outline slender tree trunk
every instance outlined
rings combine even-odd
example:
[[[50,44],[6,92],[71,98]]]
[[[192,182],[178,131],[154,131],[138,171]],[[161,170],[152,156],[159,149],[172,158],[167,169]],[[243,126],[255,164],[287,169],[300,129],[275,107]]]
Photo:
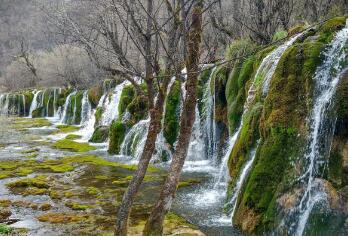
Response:
[[[154,102],[153,72],[152,61],[152,36],[151,38],[152,24],[153,0],[147,0],[147,24],[144,49],[145,49],[145,81],[147,85],[147,89],[148,103],[150,115],[150,122],[147,137],[142,155],[139,162],[138,167],[123,197],[122,202],[118,210],[114,235],[117,236],[126,236],[127,234],[128,219],[134,199],[146,174],[147,168],[149,164],[155,148],[155,144],[157,136],[161,129],[161,120],[163,108],[163,99],[157,99],[156,105]],[[159,97],[162,96],[160,92]]]
[[[202,27],[202,12],[203,4],[201,0],[197,0],[192,11],[192,21],[188,44],[188,56],[186,64],[188,73],[186,87],[186,96],[180,124],[180,133],[177,148],[174,154],[169,173],[163,187],[159,198],[145,226],[143,233],[144,236],[158,236],[163,234],[163,222],[166,214],[170,209],[177,187],[179,179],[186,157],[189,145],[193,125],[195,118],[195,109],[197,101],[197,96],[196,92],[197,88],[199,65],[198,67],[200,54],[199,50],[201,41]]]

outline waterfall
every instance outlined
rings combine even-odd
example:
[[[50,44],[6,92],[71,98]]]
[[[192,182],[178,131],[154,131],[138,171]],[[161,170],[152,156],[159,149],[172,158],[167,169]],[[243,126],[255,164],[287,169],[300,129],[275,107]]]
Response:
[[[209,79],[206,86],[203,97],[204,101],[203,114],[205,117],[203,128],[205,131],[206,138],[207,144],[207,154],[208,158],[214,159],[216,158],[218,141],[217,138],[217,134],[215,118],[216,114],[215,113],[216,108],[215,87],[215,79],[213,79],[217,67],[214,67],[209,77]]]
[[[38,98],[39,94],[43,91],[38,90],[40,91],[36,91],[32,93],[34,93],[34,96],[30,107],[29,114],[29,118],[32,118],[32,114],[35,109],[37,109],[38,105]]]
[[[314,76],[315,85],[314,100],[310,120],[310,132],[307,149],[304,157],[305,163],[303,174],[300,178],[301,183],[305,185],[305,190],[298,206],[295,212],[300,214],[295,218],[299,220],[295,223],[297,226],[295,233],[297,235],[303,235],[309,216],[313,207],[317,204],[326,200],[325,194],[317,186],[315,178],[321,176],[320,167],[324,165],[327,161],[326,157],[329,153],[329,147],[323,145],[323,141],[332,139],[335,121],[328,118],[328,114],[332,105],[332,99],[335,93],[338,84],[342,75],[341,74],[347,65],[346,56],[345,52],[348,38],[348,20],[346,27],[337,33],[330,45],[324,52],[325,59],[322,65],[318,67]]]
[[[229,140],[222,160],[215,175],[213,183],[208,186],[208,189],[205,190],[208,194],[216,197],[216,194],[226,196],[226,194],[221,194],[221,191],[226,191],[226,187],[230,178],[228,171],[228,160],[241,131],[245,115],[249,110],[249,105],[254,99],[256,89],[256,80],[264,78],[262,85],[268,87],[271,79],[272,78],[280,59],[288,47],[292,45],[300,35],[296,35],[280,46],[263,59],[252,81],[252,84],[249,89],[247,98],[244,105],[244,109],[239,127],[236,130]],[[208,135],[209,140],[208,141],[209,147],[216,148],[216,143],[214,123],[212,120],[214,119],[215,101],[214,103],[215,96],[211,90],[210,85],[206,91],[204,96],[205,98],[205,112],[206,118],[204,126]],[[250,170],[252,168],[255,158],[256,149],[250,154],[252,154],[249,160],[247,161],[238,178],[234,189],[232,199],[230,200],[233,207],[232,212],[233,214],[236,207],[236,201]],[[227,217],[222,215],[219,219],[215,219],[215,222],[226,224],[226,222],[231,223],[231,217],[234,215],[232,214]],[[215,153],[210,151],[210,155]]]
[[[193,126],[188,149],[187,156],[186,160],[191,161],[195,161],[207,159],[206,158],[205,152],[206,148],[204,144],[204,135],[202,132],[204,128],[202,128],[201,122],[201,118],[199,112],[198,105],[196,105],[195,110],[195,120]]]
[[[77,96],[74,96],[74,102],[73,115],[71,123],[74,124],[76,123],[76,119],[77,105]]]
[[[303,35],[303,33],[301,33],[294,36],[289,40],[282,45],[277,48],[271,53],[265,57],[258,69],[256,76],[256,80],[258,78],[263,78],[263,86],[262,88],[264,96],[268,93],[271,80],[275,71],[279,61],[284,53],[299,37]]]
[[[147,120],[142,120],[140,121],[132,127],[125,137],[123,142],[121,146],[121,154],[123,155],[130,156],[128,155],[134,156],[135,160],[139,160],[143,151],[145,144],[147,136],[150,120],[151,119],[145,119]]]
[[[104,102],[103,109],[103,113],[101,119],[101,125],[106,126],[107,126],[111,125],[112,121],[117,119],[118,117],[118,106],[122,92],[123,88],[130,83],[128,81],[124,81],[124,82],[116,86],[110,99],[106,99]]]
[[[81,136],[80,140],[83,141],[88,141],[92,136],[93,135],[95,122],[96,122],[95,115],[96,110],[94,108],[93,111],[88,96],[88,90],[86,90],[83,95],[82,102],[81,119],[81,123],[80,123],[83,128],[76,132],[74,133]],[[98,107],[102,105],[101,100],[102,102],[103,97],[101,97]]]
[[[91,117],[91,112],[92,108],[88,97],[88,90],[86,90],[83,94],[83,96],[81,104],[82,104],[81,111],[81,125],[85,125]]]
[[[229,203],[232,205],[232,210],[230,214],[230,219],[231,217],[233,221],[234,214],[237,206],[238,197],[242,188],[242,187],[245,182],[246,178],[247,178],[251,169],[256,156],[256,153],[258,146],[257,144],[256,148],[251,151],[251,158],[247,161],[240,174],[238,178],[235,186],[232,193],[232,197]],[[259,143],[259,142],[260,141],[256,142]]]
[[[71,97],[75,95],[76,93],[76,91],[75,91],[71,93],[67,96],[64,106],[62,116],[60,122],[61,123],[65,123],[68,119],[68,109],[71,102]]]

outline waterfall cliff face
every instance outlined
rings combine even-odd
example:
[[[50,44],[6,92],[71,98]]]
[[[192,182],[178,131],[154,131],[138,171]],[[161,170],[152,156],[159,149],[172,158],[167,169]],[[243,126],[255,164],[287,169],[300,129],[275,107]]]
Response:
[[[297,219],[291,224],[294,226],[289,229],[289,234],[303,235],[310,215],[313,209],[318,205],[323,205],[328,204],[328,196],[318,178],[323,178],[325,166],[327,166],[335,124],[335,118],[329,117],[333,107],[333,97],[341,78],[343,72],[348,65],[347,56],[348,51],[347,47],[348,41],[348,20],[346,27],[337,33],[329,46],[323,53],[324,61],[317,69],[313,79],[315,84],[313,102],[313,106],[309,120],[309,127],[310,131],[308,139],[308,143],[303,160],[302,174],[299,178],[300,183],[304,185],[304,191],[301,196],[299,204],[293,209],[292,214],[295,214]]]

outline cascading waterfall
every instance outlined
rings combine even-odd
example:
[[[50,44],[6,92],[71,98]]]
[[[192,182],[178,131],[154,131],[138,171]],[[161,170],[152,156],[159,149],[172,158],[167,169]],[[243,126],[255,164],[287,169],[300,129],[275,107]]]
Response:
[[[229,140],[226,150],[218,169],[215,173],[214,181],[204,189],[200,189],[194,196],[195,200],[204,206],[205,205],[210,202],[211,205],[215,204],[226,197],[226,187],[230,178],[228,172],[228,160],[242,128],[244,115],[247,113],[250,102],[253,101],[256,87],[255,82],[256,79],[265,78],[263,81],[264,84],[269,83],[275,71],[277,65],[281,57],[288,47],[292,45],[300,35],[296,35],[272,52],[266,57],[263,60],[253,80],[252,86],[249,89],[248,96],[244,105],[244,109],[240,125],[239,126],[236,131]],[[216,127],[214,128],[215,95],[210,87],[211,79],[210,77],[204,96],[204,108],[205,106],[204,114],[206,118],[203,129],[207,131],[208,145],[213,150],[208,153],[213,157],[216,150],[216,136]],[[244,182],[248,175],[255,159],[254,153],[246,163],[238,178],[236,187],[233,191],[232,201],[229,205],[234,206]],[[231,224],[232,213],[228,216],[224,215],[214,216],[214,219],[207,220],[207,223],[210,224],[229,225]]]
[[[250,153],[251,158],[247,161],[241,172],[239,177],[238,178],[232,193],[232,197],[229,203],[231,206],[232,204],[232,209],[230,214],[230,218],[233,218],[237,205],[237,200],[243,185],[251,169],[256,156],[256,152],[258,147],[258,144],[255,149],[251,151],[251,155]]]
[[[61,123],[66,123],[66,122],[68,119],[68,109],[71,102],[71,97],[75,95],[76,93],[76,91],[75,91],[71,93],[67,96],[64,106],[62,116],[60,122]]]
[[[88,90],[86,90],[83,94],[83,96],[81,104],[82,104],[81,111],[81,125],[85,125],[87,123],[91,116],[91,112],[92,108],[88,97]]]
[[[214,67],[211,73],[205,89],[203,97],[204,101],[203,115],[205,116],[204,125],[205,134],[207,143],[207,154],[208,158],[215,159],[215,158],[217,154],[217,134],[215,118],[215,107],[216,103],[215,92],[215,84],[214,75],[217,68],[218,67]]]
[[[329,119],[328,114],[332,106],[332,100],[341,77],[340,73],[347,67],[346,52],[345,53],[348,37],[348,22],[347,20],[346,27],[337,33],[329,47],[325,50],[324,54],[325,58],[323,64],[317,68],[314,78],[315,83],[314,104],[311,114],[310,123],[310,130],[309,141],[304,159],[305,162],[303,174],[300,178],[301,183],[305,185],[305,190],[302,196],[299,204],[292,213],[296,215],[295,227],[290,228],[290,234],[303,235],[308,219],[312,210],[315,205],[323,202],[325,203],[327,199],[326,195],[319,186],[316,180],[317,177],[321,176],[320,168],[327,163],[327,159],[330,149],[327,145],[322,145],[325,140],[331,140],[334,130],[335,120]]]
[[[271,80],[275,72],[280,59],[285,52],[302,34],[302,33],[294,36],[282,45],[277,48],[264,58],[259,67],[256,73],[251,86],[248,92],[248,96],[244,105],[244,109],[240,125],[235,135],[239,135],[240,132],[243,125],[243,120],[245,115],[249,110],[249,105],[253,100],[255,96],[255,84],[258,79],[262,78],[262,90],[264,97],[268,93]],[[232,192],[232,196],[228,204],[232,206],[230,217],[233,221],[234,214],[237,206],[237,201],[242,187],[253,165],[256,156],[257,146],[251,153],[251,158],[247,161],[242,170],[238,178],[235,186]],[[224,162],[223,168],[227,168],[228,157]],[[220,176],[218,181],[222,180],[221,176],[224,175],[220,170]],[[233,141],[233,146],[237,142]],[[232,146],[231,151],[234,150]]]
[[[132,127],[125,137],[125,138],[121,146],[121,154],[123,155],[130,156],[130,155],[136,159],[134,160],[139,160],[143,151],[147,136],[150,120],[151,119],[145,119],[147,120],[142,120],[140,121]]]
[[[128,81],[124,81],[124,82],[116,86],[110,99],[105,99],[103,106],[103,113],[101,119],[101,125],[106,126],[107,126],[111,125],[112,121],[117,119],[118,117],[118,106],[122,92],[123,88],[130,83]]]
[[[38,98],[39,94],[43,91],[38,90],[40,91],[36,91],[32,92],[34,93],[34,96],[30,107],[29,114],[29,118],[32,118],[32,114],[35,109],[37,109],[38,105]]]
[[[83,94],[82,103],[81,118],[81,122],[80,124],[83,128],[76,132],[74,133],[81,136],[80,140],[83,141],[88,141],[92,136],[94,131],[95,119],[95,110],[92,110],[92,108],[88,95],[88,90],[86,90]],[[100,102],[99,100],[100,106],[101,106],[103,97],[101,97]]]

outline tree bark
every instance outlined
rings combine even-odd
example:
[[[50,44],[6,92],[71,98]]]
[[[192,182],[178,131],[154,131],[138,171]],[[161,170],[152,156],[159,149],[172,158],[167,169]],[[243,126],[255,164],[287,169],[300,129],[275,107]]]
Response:
[[[199,50],[201,41],[202,27],[202,12],[203,4],[201,0],[197,0],[192,11],[192,20],[191,29],[189,34],[188,47],[188,57],[186,63],[188,73],[186,87],[187,90],[180,125],[180,133],[177,148],[174,154],[170,168],[170,170],[158,200],[145,226],[143,233],[144,236],[158,236],[163,234],[163,224],[165,216],[170,209],[177,187],[179,179],[186,157],[189,145],[192,130],[195,118],[195,109],[197,102],[197,89],[199,65],[199,60],[200,54]]]

